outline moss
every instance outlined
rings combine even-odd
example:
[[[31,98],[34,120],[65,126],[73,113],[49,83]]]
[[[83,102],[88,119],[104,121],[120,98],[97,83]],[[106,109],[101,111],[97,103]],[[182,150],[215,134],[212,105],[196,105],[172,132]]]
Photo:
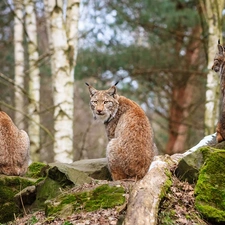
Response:
[[[124,192],[124,188],[106,185],[101,185],[95,189],[90,191],[71,194],[63,195],[59,197],[60,198],[55,201],[48,201],[46,204],[46,215],[49,216],[55,215],[62,216],[68,216],[68,214],[73,212],[76,211],[80,211],[81,209],[87,211],[94,211],[101,208],[112,208],[118,205],[122,205],[125,201],[125,197],[123,196]],[[67,211],[66,213],[65,215],[65,211]]]
[[[167,180],[165,182],[161,190],[161,192],[159,198],[162,199],[164,198],[172,184],[172,175],[170,171],[168,170],[166,170],[165,173],[166,177],[167,175]]]
[[[38,178],[45,177],[46,175],[46,171],[48,167],[46,164],[39,162],[33,162],[29,167],[27,172],[25,176],[27,177],[34,178]]]
[[[46,177],[45,180],[41,181],[37,186],[37,192],[36,199],[33,205],[32,204],[32,209],[44,209],[45,207],[45,201],[56,197],[57,196],[61,194],[61,187],[59,183],[53,180],[48,177]]]
[[[21,209],[17,206],[14,200],[14,196],[23,189],[28,186],[29,186],[33,185],[35,181],[33,180],[20,177],[0,175],[0,213],[0,223],[3,223],[11,220],[14,219],[14,214],[17,215],[21,213]]]
[[[213,221],[220,222],[225,222],[225,173],[223,172],[225,169],[225,150],[221,150],[211,149],[204,148],[203,151],[205,155],[206,159],[205,163],[200,171],[200,175],[195,188],[195,192],[196,196],[195,205],[198,211],[206,218]]]

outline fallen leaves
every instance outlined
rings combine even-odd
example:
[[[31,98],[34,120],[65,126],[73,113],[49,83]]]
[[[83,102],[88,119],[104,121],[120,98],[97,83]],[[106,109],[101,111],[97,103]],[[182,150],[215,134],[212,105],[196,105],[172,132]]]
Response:
[[[195,197],[194,196],[194,185],[192,185],[187,182],[183,182],[181,181],[174,175],[172,178],[173,183],[171,187],[170,186],[170,190],[163,199],[160,205],[158,221],[158,225],[205,225],[209,224],[202,219],[201,216],[196,210],[194,206]]]

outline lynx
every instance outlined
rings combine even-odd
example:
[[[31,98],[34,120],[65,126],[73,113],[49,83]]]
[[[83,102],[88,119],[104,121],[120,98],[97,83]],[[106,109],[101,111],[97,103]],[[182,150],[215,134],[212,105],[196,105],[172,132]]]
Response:
[[[152,161],[154,153],[153,146],[153,132],[149,121],[144,112],[138,104],[123,96],[118,96],[116,88],[116,84],[107,90],[97,90],[90,85],[86,83],[89,88],[90,96],[90,105],[94,118],[103,122],[105,126],[108,139],[108,143],[106,151],[106,155],[110,172],[113,180],[122,180],[127,179],[138,180],[144,177],[147,172]]]
[[[24,175],[26,172],[28,167],[29,157],[29,146],[30,148],[29,138],[26,132],[17,128],[9,116],[4,112],[0,110],[0,173],[8,175],[17,175],[15,176]]]
[[[212,69],[216,72],[220,74],[220,85],[222,97],[222,101],[221,108],[220,117],[217,126],[216,131],[217,133],[216,138],[217,142],[221,142],[225,140],[225,51],[223,46],[221,44],[220,46],[220,41],[218,41],[218,46],[217,44],[218,49],[218,53],[216,53],[216,55],[214,59],[214,63],[212,67]]]

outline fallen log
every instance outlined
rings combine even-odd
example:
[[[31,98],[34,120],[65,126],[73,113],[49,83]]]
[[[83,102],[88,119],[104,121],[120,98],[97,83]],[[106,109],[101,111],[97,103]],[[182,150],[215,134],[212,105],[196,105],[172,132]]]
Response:
[[[157,156],[153,162],[151,166],[149,171],[142,180],[139,181],[134,185],[130,195],[127,208],[127,212],[124,220],[123,225],[157,225],[158,210],[160,202],[163,197],[172,183],[171,179],[171,175],[170,168],[177,163],[171,159],[171,157],[167,155],[165,156]]]

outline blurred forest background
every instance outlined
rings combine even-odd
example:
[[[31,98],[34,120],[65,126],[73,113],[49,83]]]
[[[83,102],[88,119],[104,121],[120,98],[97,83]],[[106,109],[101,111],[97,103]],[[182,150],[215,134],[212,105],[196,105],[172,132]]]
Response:
[[[223,40],[224,1],[220,0],[211,1],[207,0],[119,0],[75,0],[59,1],[49,0],[14,0],[5,0],[0,2],[0,107],[9,114],[18,127],[27,131],[31,139],[31,160],[50,162],[66,157],[71,158],[67,162],[80,159],[104,157],[107,141],[103,125],[93,120],[89,104],[89,95],[85,82],[89,83],[98,89],[106,89],[118,81],[118,93],[127,97],[139,103],[145,111],[153,126],[156,144],[160,153],[172,154],[178,152],[183,152],[197,143],[205,135],[215,132],[215,127],[219,114],[219,76],[210,71],[217,48],[217,39]],[[54,65],[62,62],[64,52],[70,69],[71,77],[63,78],[63,75],[58,75]],[[61,138],[56,135],[58,128],[66,131],[73,136],[63,143],[54,144]],[[55,122],[61,114],[66,115],[72,120],[73,128],[63,122],[55,127]],[[59,45],[66,35],[68,45],[60,57],[55,54],[61,51],[53,47]],[[59,30],[55,33],[52,28],[56,17],[63,31],[65,25],[67,30],[63,33]],[[67,24],[70,14],[74,17],[75,25]],[[68,156],[60,156],[60,152],[65,152],[68,147]],[[73,115],[68,116],[66,110],[71,107]],[[34,58],[32,54],[32,43],[35,50]],[[65,102],[69,103],[64,108],[60,106]],[[213,94],[206,95],[210,88]],[[19,78],[18,68],[22,65]],[[66,146],[70,141],[73,148]],[[61,91],[61,96],[57,94],[57,89]],[[34,19],[29,23],[29,16]],[[74,32],[71,39],[69,32]],[[40,130],[35,134],[31,133],[36,130]],[[75,5],[76,9],[71,11]],[[18,40],[20,35],[22,39]]]

